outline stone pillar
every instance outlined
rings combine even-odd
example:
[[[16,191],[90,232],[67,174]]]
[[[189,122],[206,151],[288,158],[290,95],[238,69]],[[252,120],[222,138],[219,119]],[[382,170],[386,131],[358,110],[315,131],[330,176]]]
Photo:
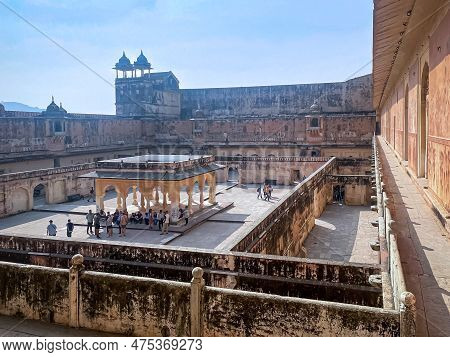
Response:
[[[122,208],[122,193],[116,189],[117,201],[116,205],[118,206],[116,208],[120,211]]]
[[[140,202],[141,200],[140,207],[140,211],[142,211],[142,212],[146,211],[145,202],[145,197],[143,192],[141,190],[140,192]]]
[[[71,266],[69,272],[69,326],[77,328],[80,327],[79,322],[80,296],[79,279],[82,271],[84,267],[83,264],[84,259],[82,255],[77,254],[71,258]]]
[[[211,173],[210,175],[209,184],[209,198],[208,200],[210,204],[212,204],[216,203],[216,177],[215,173]]]
[[[163,210],[166,210],[167,208],[167,193],[165,189],[165,187],[162,188],[163,198]]]
[[[126,190],[126,192],[122,194],[122,208],[123,210],[127,210],[127,199],[128,193]]]
[[[411,337],[415,336],[416,332],[416,309],[415,304],[416,300],[414,295],[409,292],[403,292],[400,297],[400,337]]]
[[[199,267],[195,267],[192,272],[193,278],[191,281],[190,311],[191,315],[191,320],[190,318],[191,326],[191,337],[200,337],[203,335],[202,322],[202,291],[205,284],[203,277],[203,269]]]
[[[159,205],[159,192],[158,187],[155,187],[155,196],[154,194],[155,205]]]
[[[151,199],[149,194],[146,194],[146,198],[145,196],[147,202],[146,206],[147,212],[151,207]]]
[[[187,208],[189,213],[192,213],[193,189],[193,184],[191,183],[190,182],[186,188],[186,189],[188,196],[188,203]]]
[[[201,210],[204,206],[204,194],[203,192],[205,184],[204,178],[205,177],[201,176],[198,182],[199,186],[200,195],[200,199],[199,206]]]
[[[95,197],[97,211],[104,210],[104,204],[105,188],[106,188],[100,180],[96,180],[95,185],[95,191],[96,199]]]
[[[176,206],[178,207],[180,203],[180,187],[177,185],[173,185],[172,187],[170,201],[171,199],[171,206]]]
[[[96,198],[96,203],[97,211],[104,210],[104,195],[102,196],[101,197],[97,191]]]
[[[136,206],[138,206],[137,196],[136,187],[137,186],[132,186],[133,197],[133,201],[132,204]]]

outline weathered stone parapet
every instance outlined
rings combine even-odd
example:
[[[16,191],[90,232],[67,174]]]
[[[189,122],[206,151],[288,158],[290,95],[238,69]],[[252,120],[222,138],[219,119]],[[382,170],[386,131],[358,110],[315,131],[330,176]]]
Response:
[[[380,262],[385,278],[384,283],[390,283],[390,289],[384,288],[384,294],[390,296],[385,296],[384,300],[389,302],[395,310],[400,311],[400,318],[401,336],[415,336],[415,325],[416,317],[415,296],[411,293],[407,291],[396,237],[392,229],[395,222],[392,218],[390,208],[390,201],[384,189],[385,185],[382,180],[382,166],[379,159],[378,150],[378,138],[374,137],[373,142],[373,170],[375,177],[375,188],[377,195],[378,226],[380,251]]]
[[[191,323],[191,337],[198,337],[203,336],[202,320],[201,316],[202,308],[202,291],[205,285],[205,282],[203,278],[203,268],[195,267],[192,272],[193,277],[191,281],[190,311],[191,317],[190,319]]]
[[[203,268],[205,275],[214,272],[218,280],[230,275],[240,278],[237,273],[256,277],[273,275],[280,278],[334,282],[342,284],[368,286],[368,276],[375,274],[380,274],[380,267],[374,265],[314,260],[295,257],[269,255],[238,252],[219,252],[215,250],[204,250],[164,246],[140,247],[118,243],[103,244],[95,241],[91,242],[86,242],[52,239],[48,237],[26,237],[12,234],[4,235],[0,234],[0,258],[4,260],[9,259],[13,261],[28,264],[32,263],[31,258],[35,255],[45,259],[46,265],[52,265],[58,267],[67,267],[74,251],[82,251],[85,259],[84,263],[87,269],[108,272],[109,264],[116,264],[120,262],[120,269],[115,268],[115,272],[126,275],[133,274],[146,277],[146,271],[149,276],[162,277],[164,270],[179,271],[180,275],[175,275],[177,280],[191,280],[190,272],[194,267],[199,266]],[[138,258],[140,265],[134,264]]]
[[[400,332],[400,311],[320,301],[238,290],[207,287],[202,277],[202,268],[194,268],[191,283],[86,271],[82,271],[83,256],[77,255],[72,258],[72,266],[70,270],[0,262],[0,284],[6,288],[0,290],[0,313],[7,315],[20,314],[27,318],[59,323],[68,326],[86,328],[125,335],[144,336],[398,336]],[[41,293],[43,285],[48,287],[44,300]],[[409,306],[409,300],[405,298],[405,305]]]
[[[83,265],[84,259],[82,255],[78,254],[73,256],[71,260],[71,266],[69,272],[69,326],[79,328],[79,313],[80,304],[79,285],[80,275],[84,267]]]
[[[416,301],[415,296],[411,293],[406,291],[401,294],[400,299],[400,326],[401,336],[406,337],[410,337],[415,336],[416,332],[416,307],[415,305]]]

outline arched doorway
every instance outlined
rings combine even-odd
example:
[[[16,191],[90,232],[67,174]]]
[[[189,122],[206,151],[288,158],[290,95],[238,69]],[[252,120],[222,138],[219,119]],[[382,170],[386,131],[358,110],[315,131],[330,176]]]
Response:
[[[342,204],[345,202],[345,185],[337,185],[333,186],[333,201]]]
[[[228,182],[238,182],[239,180],[239,172],[237,168],[230,167],[228,170]]]
[[[11,213],[13,214],[26,211],[29,209],[29,197],[28,192],[26,189],[22,188],[18,188],[11,193],[11,203],[12,201]]]
[[[46,186],[43,184],[39,184],[33,188],[33,208],[44,205],[47,203],[46,195],[47,195],[46,191]]]
[[[408,145],[408,131],[409,133],[408,126],[408,115],[409,95],[409,87],[410,86],[406,85],[404,99],[404,150],[403,157],[405,161],[408,161],[408,150],[409,152]]]
[[[427,142],[428,120],[428,101],[429,79],[429,70],[428,65],[429,64],[425,63],[422,73],[421,82],[421,91],[420,114],[419,124],[418,153],[419,158],[418,163],[418,177],[427,177]]]
[[[117,194],[116,187],[113,185],[109,185],[104,188],[104,192],[103,201],[104,209],[106,212],[110,210],[114,212],[115,204],[117,201]],[[100,205],[100,202],[96,203]],[[106,205],[109,204],[111,205]]]

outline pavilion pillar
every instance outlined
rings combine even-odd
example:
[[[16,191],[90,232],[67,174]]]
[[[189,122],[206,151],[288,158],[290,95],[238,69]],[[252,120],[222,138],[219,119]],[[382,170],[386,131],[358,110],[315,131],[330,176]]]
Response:
[[[212,172],[210,175],[208,182],[209,182],[209,203],[213,204],[216,203],[216,177],[215,172]]]
[[[180,202],[180,196],[179,187],[174,185],[171,185],[168,194],[171,206],[172,207],[178,206]]]
[[[162,187],[163,199],[163,209],[164,211],[167,210],[167,194],[165,186]]]
[[[141,190],[140,193],[140,211],[144,212],[145,210],[146,212],[145,201],[145,197],[143,192]]]
[[[155,193],[154,198],[156,206],[157,205],[159,205],[159,191],[157,185],[155,188]]]
[[[122,193],[116,189],[117,199],[116,208],[120,211],[122,208],[122,201],[121,196],[122,198]]]
[[[178,184],[173,186],[173,196],[175,205],[179,206],[180,204],[180,187]]]
[[[188,203],[187,208],[189,213],[192,213],[192,209],[193,193],[193,183],[189,183],[187,187],[186,188],[188,196]]]
[[[102,210],[104,210],[104,204],[105,186],[103,182],[99,180],[96,180],[95,185],[95,189],[96,197],[95,202],[96,200],[96,205],[97,211]]]
[[[133,196],[133,200],[132,204],[136,206],[138,206],[137,195],[136,188],[137,188],[134,184],[132,187]]]
[[[97,211],[104,210],[104,196],[99,196],[97,193],[96,197],[96,201]]]
[[[198,183],[199,183],[200,199],[199,206],[201,210],[204,206],[204,192],[205,180],[203,175],[200,175]]]
[[[127,210],[127,199],[128,193],[126,190],[126,192],[122,194],[122,208],[124,211]]]

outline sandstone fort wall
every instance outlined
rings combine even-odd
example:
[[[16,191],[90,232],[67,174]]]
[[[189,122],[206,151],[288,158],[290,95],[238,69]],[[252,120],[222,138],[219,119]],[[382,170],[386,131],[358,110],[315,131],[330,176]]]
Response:
[[[196,109],[201,109],[206,116],[211,117],[257,115],[261,116],[276,115],[295,115],[308,113],[312,104],[316,101],[324,112],[342,113],[347,112],[368,112],[373,111],[372,96],[372,85],[371,74],[343,82],[331,83],[287,85],[246,87],[222,88],[181,89],[181,119],[193,118]]]

